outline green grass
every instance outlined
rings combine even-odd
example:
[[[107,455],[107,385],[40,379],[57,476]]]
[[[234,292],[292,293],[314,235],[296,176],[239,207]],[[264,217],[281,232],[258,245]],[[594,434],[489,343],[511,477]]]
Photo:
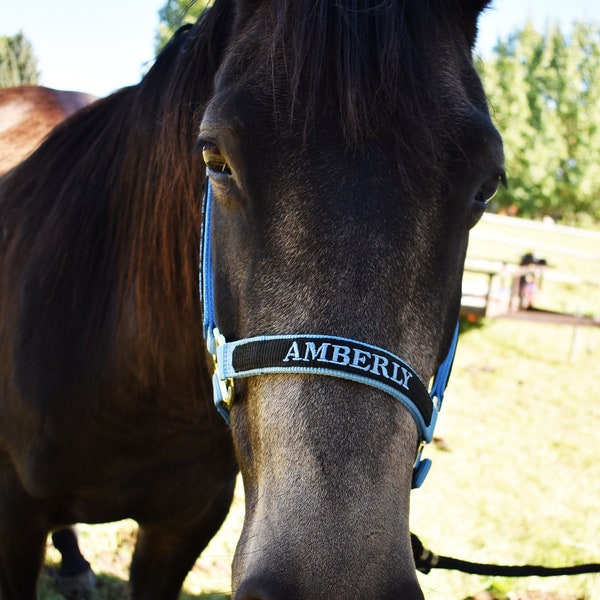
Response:
[[[600,402],[597,389],[600,378],[600,328],[578,328],[562,325],[533,324],[506,320],[487,320],[463,331],[450,384],[436,434],[443,438],[445,449],[431,445],[426,451],[434,466],[422,489],[412,492],[411,527],[434,552],[474,561],[515,564],[536,563],[551,566],[600,561],[600,450],[597,444],[600,427]],[[473,233],[469,254],[478,258],[513,261],[529,249],[548,259],[554,272],[592,283],[570,289],[557,284],[555,290],[544,281],[542,298],[546,307],[564,311],[583,303],[586,311],[600,316],[600,293],[593,283],[600,283],[600,238],[575,236],[560,229],[532,229],[505,222],[484,220]],[[600,600],[600,575],[538,579],[492,579],[441,571],[419,576],[427,600],[460,600],[477,595],[478,600]],[[123,600],[128,597],[126,579],[135,533],[134,523],[128,521],[98,526],[80,525],[81,545],[102,581],[92,600]],[[238,485],[234,505],[225,525],[203,554],[186,580],[183,600],[224,600],[230,592],[230,565],[243,517],[243,492]],[[59,600],[51,583],[51,570],[45,571],[41,599]],[[48,552],[50,568],[59,560],[56,552],[51,546]]]
[[[468,560],[509,564],[542,564],[550,566],[600,561],[600,510],[600,452],[596,444],[600,420],[600,403],[596,400],[600,353],[600,329],[581,330],[572,349],[573,327],[541,325],[499,320],[463,332],[437,434],[442,437],[448,450],[427,449],[435,464],[423,489],[412,492],[411,527],[434,552]],[[591,600],[600,600],[600,575],[554,578],[495,581],[508,590],[553,590]],[[460,599],[491,587],[495,580],[453,573],[437,572],[420,577],[428,599]]]

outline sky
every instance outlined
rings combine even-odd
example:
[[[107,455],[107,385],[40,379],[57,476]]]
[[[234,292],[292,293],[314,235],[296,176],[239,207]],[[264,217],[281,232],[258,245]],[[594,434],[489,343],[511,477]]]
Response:
[[[154,58],[154,42],[159,21],[158,12],[165,4],[167,0],[103,0],[93,3],[73,0],[0,0],[0,35],[14,35],[21,30],[32,44],[42,76],[41,83],[49,87],[81,91],[100,96],[104,96],[121,87],[137,83],[144,71],[144,66]],[[560,23],[567,31],[573,20],[582,19],[600,22],[600,2],[596,0],[495,0],[492,6],[480,19],[477,53],[484,54],[490,51],[499,37],[503,38],[530,19],[540,32],[550,23]]]

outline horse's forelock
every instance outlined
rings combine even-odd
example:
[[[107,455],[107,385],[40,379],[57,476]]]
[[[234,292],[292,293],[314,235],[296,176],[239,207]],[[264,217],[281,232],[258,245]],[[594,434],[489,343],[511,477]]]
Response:
[[[346,135],[355,140],[372,134],[389,125],[391,115],[401,115],[404,123],[412,116],[412,123],[429,123],[438,101],[430,58],[424,51],[445,20],[449,20],[451,11],[439,6],[435,9],[430,2],[408,0],[392,1],[348,0],[337,2],[315,2],[311,0],[295,0],[291,2],[276,3],[272,44],[272,61],[284,56],[294,100],[306,105],[308,113],[317,111],[324,99],[339,107],[341,124]]]

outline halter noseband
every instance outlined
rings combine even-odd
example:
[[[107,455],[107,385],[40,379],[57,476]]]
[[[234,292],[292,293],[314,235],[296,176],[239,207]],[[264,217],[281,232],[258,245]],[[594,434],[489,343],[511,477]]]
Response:
[[[203,305],[203,330],[207,348],[214,361],[213,388],[215,406],[229,425],[229,412],[235,397],[235,379],[267,374],[298,373],[333,376],[362,383],[386,392],[397,400],[409,411],[417,426],[420,442],[413,472],[413,488],[420,488],[430,468],[431,460],[422,458],[423,447],[431,441],[450,373],[458,339],[458,324],[455,330],[448,354],[437,370],[430,392],[409,364],[397,356],[381,348],[355,340],[333,336],[304,334],[258,336],[228,343],[217,327],[214,300],[211,223],[213,196],[210,180],[207,173],[203,209],[201,292]]]

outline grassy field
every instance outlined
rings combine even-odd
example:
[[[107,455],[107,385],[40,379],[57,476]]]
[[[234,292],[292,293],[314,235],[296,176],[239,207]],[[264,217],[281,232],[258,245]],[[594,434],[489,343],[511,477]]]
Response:
[[[434,552],[471,560],[513,564],[536,563],[552,566],[600,561],[600,450],[598,446],[600,411],[597,389],[600,378],[600,328],[580,328],[497,319],[464,327],[437,433],[444,441],[426,451],[435,462],[424,487],[412,493],[411,527]],[[541,298],[545,308],[600,314],[600,237],[577,236],[558,228],[525,228],[522,224],[491,219],[480,224],[471,238],[470,256],[517,262],[520,255],[530,250],[547,259],[556,278],[545,277]],[[538,579],[492,579],[441,571],[419,577],[428,600],[500,599],[513,600],[600,600],[600,575]],[[135,532],[134,524],[128,521],[103,526],[80,525],[81,542],[102,583],[93,600],[119,600],[127,598],[126,578]],[[230,564],[243,516],[243,493],[239,485],[233,509],[220,533],[215,537],[186,580],[183,600],[228,598]],[[58,554],[50,546],[41,599],[59,600],[50,582]]]
[[[597,443],[600,420],[600,408],[595,391],[599,376],[600,329],[583,330],[572,353],[572,328],[496,320],[463,332],[438,432],[446,449],[431,448],[434,465],[426,486],[414,492],[410,526],[434,552],[476,561],[510,564],[544,564],[550,566],[600,561],[600,510],[600,454]],[[461,599],[495,586],[498,591],[538,590],[562,592],[562,597],[600,600],[600,576],[587,576],[501,581],[451,573],[439,572],[420,578],[428,599]]]

